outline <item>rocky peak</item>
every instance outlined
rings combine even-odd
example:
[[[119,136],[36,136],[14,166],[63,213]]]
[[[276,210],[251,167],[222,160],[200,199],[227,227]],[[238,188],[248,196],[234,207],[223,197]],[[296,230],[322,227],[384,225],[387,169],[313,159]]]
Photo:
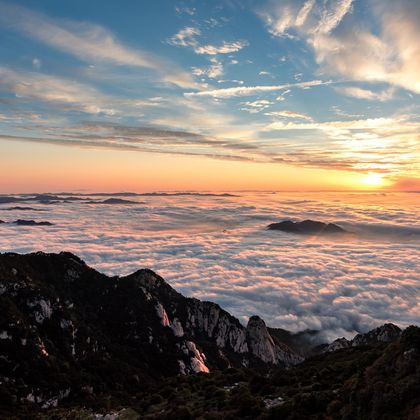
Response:
[[[359,334],[355,336],[351,342],[352,346],[370,345],[374,345],[380,343],[387,343],[395,340],[401,335],[402,331],[399,327],[391,323],[387,323],[383,325],[368,332],[364,334]]]
[[[255,315],[249,318],[247,329],[247,340],[250,353],[264,362],[277,365],[289,366],[297,364],[303,361],[304,359],[301,355],[293,350],[285,344],[279,341],[277,337],[271,335],[263,319]]]
[[[134,282],[146,291],[152,294],[158,294],[160,298],[165,297],[171,299],[177,299],[183,296],[174,290],[165,280],[150,269],[141,269],[125,277],[121,277],[120,280],[123,281]]]
[[[250,350],[254,355],[262,360],[267,363],[271,363],[273,364],[277,363],[276,353],[275,348],[275,344],[272,338],[268,332],[265,322],[258,316],[251,316],[248,322],[247,329],[247,336]]]
[[[328,345],[327,346],[325,349],[325,351],[334,351],[345,348],[351,347],[351,341],[346,339],[345,337],[340,337],[342,338],[338,338]]]
[[[366,333],[361,334],[357,334],[352,340],[348,340],[344,337],[336,339],[322,351],[333,351],[344,348],[364,346],[373,346],[382,343],[388,343],[393,341],[399,338],[402,332],[402,330],[397,326],[391,323],[387,323]]]

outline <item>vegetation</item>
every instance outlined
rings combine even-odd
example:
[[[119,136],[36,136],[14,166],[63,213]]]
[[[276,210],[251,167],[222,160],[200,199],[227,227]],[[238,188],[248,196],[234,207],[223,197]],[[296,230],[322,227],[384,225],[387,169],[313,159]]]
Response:
[[[276,369],[264,374],[253,370],[232,368],[207,374],[172,377],[152,382],[149,387],[127,395],[116,390],[105,395],[65,402],[58,408],[35,412],[28,406],[19,407],[19,418],[36,419],[89,419],[95,413],[120,412],[120,419],[137,419],[141,418],[170,420],[193,419],[286,419],[290,420],[305,419],[371,419],[376,420],[419,419],[420,408],[420,328],[408,327],[399,340],[388,345],[344,349],[312,357],[303,363],[290,369]],[[13,419],[12,413],[3,411],[3,415]]]

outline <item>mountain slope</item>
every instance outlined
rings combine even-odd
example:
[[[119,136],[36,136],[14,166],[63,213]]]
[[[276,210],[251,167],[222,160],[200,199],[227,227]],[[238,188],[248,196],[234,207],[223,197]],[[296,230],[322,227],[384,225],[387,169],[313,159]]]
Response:
[[[71,395],[75,397],[118,389],[128,391],[139,388],[162,376],[203,372],[234,366],[266,367],[270,365],[285,366],[300,362],[302,358],[286,346],[274,342],[260,317],[251,318],[250,327],[246,328],[236,319],[214,303],[185,298],[174,290],[160,277],[149,270],[140,270],[126,277],[108,277],[90,268],[79,258],[69,253],[52,254],[37,253],[25,255],[0,254],[0,372],[2,392],[13,401],[31,400],[45,406],[58,404],[56,400]]]
[[[411,327],[402,332],[396,325],[388,324],[349,340],[339,339],[329,345],[312,348],[317,331],[292,334],[284,330],[268,328],[259,316],[251,316],[246,327],[216,304],[183,297],[151,270],[140,270],[126,277],[108,277],[88,267],[82,260],[70,253],[51,254],[37,253],[25,255],[0,253],[0,418],[93,418],[93,413],[131,407],[135,418],[173,419],[194,418],[376,419],[416,419],[420,411],[420,328]],[[317,354],[304,361],[302,355]]]

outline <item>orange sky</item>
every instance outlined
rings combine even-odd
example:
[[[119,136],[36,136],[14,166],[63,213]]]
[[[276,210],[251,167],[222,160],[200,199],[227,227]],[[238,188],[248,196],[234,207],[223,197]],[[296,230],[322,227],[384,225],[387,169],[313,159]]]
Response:
[[[388,187],[392,187],[392,183],[382,179],[380,175],[309,168],[271,163],[257,163],[222,160],[200,157],[192,157],[125,151],[82,149],[69,147],[24,143],[8,143],[0,145],[0,191],[4,193],[19,192],[81,190],[108,191],[199,190],[212,190],[219,191],[249,189],[262,190],[369,190]],[[414,183],[400,184],[398,189],[413,189]]]

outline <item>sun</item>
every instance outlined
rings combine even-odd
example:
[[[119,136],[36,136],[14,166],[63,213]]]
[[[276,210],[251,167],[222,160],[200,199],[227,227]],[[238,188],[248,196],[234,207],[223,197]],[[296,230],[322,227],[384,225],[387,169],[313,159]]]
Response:
[[[371,186],[381,186],[383,183],[383,175],[379,173],[370,173],[365,177],[363,178],[361,182],[366,185]]]

